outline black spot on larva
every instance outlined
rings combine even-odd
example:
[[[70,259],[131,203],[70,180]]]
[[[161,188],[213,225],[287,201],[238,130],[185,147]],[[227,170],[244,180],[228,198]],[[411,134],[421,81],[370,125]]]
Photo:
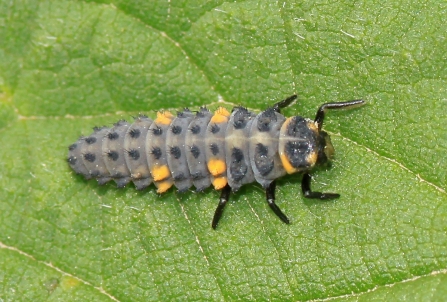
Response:
[[[296,135],[302,132],[309,131],[306,121],[303,117],[297,116],[295,117],[293,117],[290,122],[287,126],[287,133],[289,136],[296,137],[299,135]],[[302,137],[304,136],[299,136]]]
[[[171,129],[172,133],[176,135],[180,134],[182,131],[182,130],[181,126],[173,126]]]
[[[127,152],[130,158],[134,160],[138,160],[140,158],[140,154],[138,150],[134,149],[132,149],[128,151]]]
[[[157,136],[160,136],[163,132],[162,128],[161,128],[157,126],[156,127],[152,129],[153,134]]]
[[[194,158],[198,158],[198,157],[200,154],[200,149],[195,145],[193,145],[190,149],[191,152]]]
[[[236,112],[234,115],[233,120],[233,124],[235,129],[244,129],[246,125],[249,120],[250,114],[246,108],[240,107],[236,107]]]
[[[109,132],[107,135],[108,139],[111,140],[115,140],[119,138],[119,134],[116,132]]]
[[[180,173],[176,175],[173,177],[174,182],[175,181],[181,181],[186,179],[185,175],[182,173]]]
[[[170,154],[174,156],[175,159],[179,159],[181,156],[181,151],[179,147],[175,146],[170,148]]]
[[[190,108],[184,108],[184,110],[177,113],[177,117],[182,118],[186,117],[185,113],[189,113],[192,112],[188,109]]]
[[[259,172],[262,176],[266,176],[273,170],[274,166],[274,162],[272,161],[270,161],[263,165],[257,165],[258,170]]]
[[[196,173],[192,173],[191,176],[193,180],[199,180],[204,178],[203,174],[200,172],[194,172]]]
[[[213,124],[211,127],[211,133],[216,134],[214,133],[218,133],[220,130],[220,128],[217,124]]]
[[[68,147],[69,151],[72,151],[76,149],[77,148],[77,144],[75,143],[73,144]]]
[[[248,168],[244,160],[244,156],[242,150],[238,148],[233,148],[232,150],[230,168],[230,175],[235,181],[239,181],[243,179],[247,172]]]
[[[213,155],[217,155],[219,152],[219,146],[218,148],[217,144],[212,143],[210,146],[210,149]]]
[[[121,126],[127,124],[127,121],[125,120],[121,120],[117,121],[115,124],[114,122],[114,126],[118,126],[116,127]]]
[[[268,155],[268,148],[259,142],[256,146],[254,157],[254,161],[255,165],[259,172],[262,176],[266,176],[272,171],[274,167],[274,163],[273,159],[269,158]]]
[[[268,154],[268,148],[261,143],[258,143],[256,146],[256,150],[255,152],[259,154],[261,156],[267,156]]]
[[[294,116],[291,120],[287,127],[287,135],[294,137],[298,137],[303,139],[306,140],[316,141],[317,140],[317,136],[314,130],[313,130],[308,126],[307,122],[304,118],[299,116]]]
[[[200,133],[200,132],[201,129],[199,125],[195,125],[190,128],[190,129],[192,133],[192,134],[196,134]]]
[[[104,126],[96,126],[94,127],[93,128],[93,129],[95,133],[100,131],[108,127]]]
[[[139,137],[141,133],[139,129],[132,128],[129,132],[129,135],[130,137],[135,139]]]
[[[86,143],[89,144],[93,144],[97,141],[96,137],[86,137],[85,140]]]
[[[232,157],[233,161],[235,161],[239,163],[239,162],[243,161],[244,157],[243,153],[241,149],[235,147],[235,148],[232,149]]]
[[[118,152],[114,151],[110,150],[112,151],[108,151],[107,154],[108,158],[112,160],[112,161],[116,161],[119,157],[119,156]]]
[[[96,158],[95,154],[91,153],[87,153],[83,155],[84,159],[88,161],[89,162],[94,162]]]
[[[152,151],[151,150],[151,154],[155,157],[153,158],[158,159],[161,157],[162,153],[161,149],[158,147],[154,147]]]
[[[275,112],[273,108],[270,108],[261,113],[260,117],[258,119],[257,123],[257,127],[260,132],[267,132],[270,130],[271,126],[272,123],[277,121],[277,116],[276,118]]]
[[[285,153],[288,159],[293,167],[299,169],[307,169],[310,165],[307,160],[307,156],[313,151],[313,148],[309,141],[288,141],[285,146]]]
[[[71,156],[67,158],[67,162],[71,165],[75,165],[77,161],[77,158],[73,156]]]
[[[200,107],[200,110],[196,113],[198,114],[196,114],[198,118],[201,118],[205,116],[205,114],[209,112],[209,110],[205,107]]]

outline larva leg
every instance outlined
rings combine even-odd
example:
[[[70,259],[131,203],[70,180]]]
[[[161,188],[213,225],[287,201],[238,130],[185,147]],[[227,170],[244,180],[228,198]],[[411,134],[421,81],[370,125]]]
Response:
[[[223,213],[224,208],[227,203],[228,202],[231,191],[231,187],[227,184],[221,191],[220,200],[215,212],[212,223],[212,228],[215,230],[221,217]]]
[[[312,192],[311,189],[310,185],[311,181],[311,176],[307,173],[306,172],[303,176],[301,186],[302,186],[302,190],[304,197],[314,199],[319,199],[324,200],[335,199],[340,197],[340,195],[336,193],[330,193]]]
[[[289,97],[275,104],[274,103],[273,110],[279,113],[281,108],[284,108],[290,105],[297,97],[297,95],[293,95]]]
[[[321,130],[324,118],[327,111],[327,110],[340,109],[349,109],[359,107],[365,104],[365,101],[361,100],[355,100],[351,101],[345,102],[330,103],[326,103],[320,106],[317,112],[315,119],[315,121],[318,125],[318,130]]]
[[[288,218],[280,209],[276,204],[275,201],[275,195],[276,183],[274,180],[266,189],[266,199],[270,207],[273,211],[284,223],[289,224],[290,222]]]

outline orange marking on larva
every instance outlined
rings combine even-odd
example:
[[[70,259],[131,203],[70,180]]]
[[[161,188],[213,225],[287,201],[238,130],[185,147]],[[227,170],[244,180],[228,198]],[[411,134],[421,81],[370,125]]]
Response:
[[[290,123],[292,119],[292,117],[288,117],[290,118],[287,118],[281,127],[281,131],[283,129],[287,129],[287,127]]]
[[[225,162],[219,159],[212,159],[207,162],[208,169],[211,175],[216,176],[223,174],[226,170],[226,166]]]
[[[291,174],[297,172],[297,169],[292,166],[290,162],[285,153],[281,153],[280,156],[281,161],[284,168],[288,174]]]
[[[156,182],[155,184],[157,187],[157,193],[162,193],[166,192],[173,184],[173,181],[171,179],[160,182]]]
[[[174,116],[168,111],[162,111],[164,112],[158,111],[157,113],[157,117],[154,122],[157,124],[166,125],[170,125]]]
[[[316,163],[318,155],[317,152],[312,152],[306,157],[306,161],[313,167]]]
[[[317,133],[318,131],[318,127],[317,123],[313,121],[309,121],[307,124],[308,127],[312,130]]]
[[[155,181],[159,181],[163,180],[167,178],[171,175],[170,171],[167,165],[163,165],[159,166],[154,166],[152,169],[151,174],[154,180]]]
[[[227,179],[224,175],[223,177],[219,177],[214,179],[212,182],[213,185],[216,190],[222,189],[222,188],[226,186],[227,182]]]
[[[215,112],[210,121],[212,123],[223,123],[228,121],[230,114],[225,108],[221,107],[219,107]]]

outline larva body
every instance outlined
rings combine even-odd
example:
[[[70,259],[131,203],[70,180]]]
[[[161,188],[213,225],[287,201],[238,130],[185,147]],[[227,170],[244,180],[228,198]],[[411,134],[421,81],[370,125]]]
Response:
[[[220,203],[213,222],[215,228],[231,191],[236,191],[243,185],[257,181],[267,191],[267,200],[274,191],[274,181],[285,174],[298,172],[307,173],[316,165],[326,163],[333,155],[333,148],[328,135],[321,129],[322,117],[312,120],[298,116],[287,118],[280,113],[280,109],[291,103],[297,96],[293,96],[256,115],[243,107],[234,107],[231,113],[221,106],[213,113],[202,107],[196,114],[186,109],[175,116],[167,111],[160,111],[154,120],[144,116],[138,116],[133,123],[119,121],[110,128],[105,127],[95,128],[93,133],[69,146],[68,163],[75,172],[82,175],[87,179],[96,178],[101,185],[113,179],[120,188],[132,181],[139,190],[143,189],[154,183],[159,194],[174,186],[182,193],[194,186],[197,191],[202,191],[211,185],[218,190],[223,189]],[[273,206],[269,203],[274,211],[285,222],[289,221],[276,206],[273,197]],[[364,103],[361,101],[331,104],[344,104],[345,107]],[[324,105],[320,109],[323,115],[326,108],[321,109]],[[280,215],[274,207],[284,216]]]

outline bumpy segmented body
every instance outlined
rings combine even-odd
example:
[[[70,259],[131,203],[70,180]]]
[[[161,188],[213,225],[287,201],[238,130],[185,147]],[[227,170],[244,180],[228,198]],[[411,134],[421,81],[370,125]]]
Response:
[[[159,193],[163,193],[173,186],[177,187],[179,192],[185,192],[194,185],[197,191],[202,191],[211,185],[216,189],[221,191],[219,202],[214,215],[211,226],[216,228],[232,191],[236,191],[243,185],[257,181],[265,190],[266,200],[269,206],[282,222],[289,224],[289,220],[275,202],[276,179],[286,174],[303,173],[301,187],[304,197],[323,200],[335,199],[341,196],[336,193],[325,193],[311,190],[311,177],[309,173],[315,166],[328,164],[335,153],[329,135],[321,129],[327,110],[355,108],[366,104],[361,99],[345,102],[325,103],[319,107],[314,121],[298,116],[287,118],[280,113],[282,108],[288,107],[298,96],[292,95],[257,115],[242,107],[236,107],[230,112],[220,106],[214,113],[203,107],[195,114],[186,109],[175,116],[167,111],[159,111],[155,120],[140,115],[132,124],[125,121],[119,121],[112,127],[95,127],[93,133],[87,137],[82,137],[75,143],[69,146],[68,162],[74,171],[87,179],[96,178],[101,185],[113,179],[120,188],[132,181],[139,190],[143,189],[154,183]]]
[[[111,128],[94,128],[94,132],[88,137],[82,137],[69,147],[68,161],[73,170],[89,179],[96,178],[101,185],[113,179],[119,188],[132,181],[141,190],[154,183],[159,193],[166,192],[173,184],[181,193],[194,186],[200,192],[211,185],[220,190],[228,184],[233,191],[237,191],[242,185],[256,181],[266,188],[276,179],[288,173],[308,171],[316,164],[320,144],[318,140],[319,131],[316,122],[298,116],[287,119],[276,110],[270,108],[257,115],[242,107],[235,107],[231,113],[221,107],[212,113],[204,107],[194,114],[186,109],[175,116],[167,111],[158,112],[155,120],[142,116],[137,117],[133,123],[119,121]]]

